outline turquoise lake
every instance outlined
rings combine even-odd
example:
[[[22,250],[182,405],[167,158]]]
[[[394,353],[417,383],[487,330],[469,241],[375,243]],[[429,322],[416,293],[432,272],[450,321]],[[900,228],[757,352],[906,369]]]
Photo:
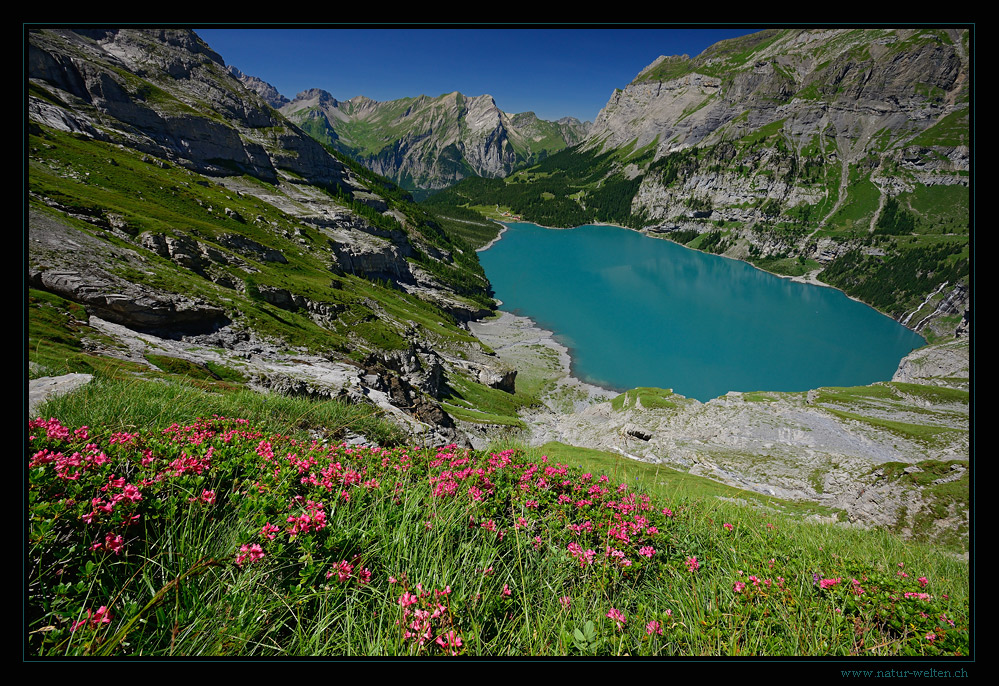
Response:
[[[530,317],[570,349],[574,376],[616,391],[641,386],[669,388],[682,395],[706,401],[732,391],[802,391],[825,386],[855,386],[890,380],[902,357],[926,341],[890,318],[832,288],[795,283],[759,270],[743,262],[698,252],[673,243],[613,226],[584,226],[569,230],[547,229],[528,223],[511,223],[501,239],[478,256],[504,310]]]

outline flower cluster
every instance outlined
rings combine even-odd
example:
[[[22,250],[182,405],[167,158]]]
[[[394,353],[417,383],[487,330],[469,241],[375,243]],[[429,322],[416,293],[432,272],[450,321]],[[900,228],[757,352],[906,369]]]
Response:
[[[266,557],[259,543],[241,545],[240,552],[236,557],[235,564],[241,566],[248,558],[250,562],[255,562]]]
[[[88,609],[86,610],[87,618],[76,622],[71,626],[71,631],[74,632],[81,627],[88,626],[92,629],[98,628],[100,624],[106,624],[111,622],[111,616],[109,610],[106,606],[102,606],[95,611]]]
[[[396,602],[402,610],[402,616],[395,624],[403,628],[403,640],[409,641],[411,646],[418,651],[430,646],[436,645],[446,654],[457,655],[463,645],[462,637],[454,627],[453,620],[448,605],[448,599],[452,591],[449,586],[442,590],[424,590],[421,584],[417,584],[415,595],[406,589]]]
[[[568,545],[568,551],[573,558],[579,561],[581,567],[584,567],[593,563],[595,551],[591,549],[584,551],[578,543],[573,542]]]

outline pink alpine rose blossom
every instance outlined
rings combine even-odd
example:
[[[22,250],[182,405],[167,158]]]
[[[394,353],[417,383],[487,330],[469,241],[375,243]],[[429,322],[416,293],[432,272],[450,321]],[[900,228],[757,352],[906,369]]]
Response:
[[[617,623],[617,627],[619,631],[623,629],[623,625],[627,622],[625,615],[615,608],[612,608],[605,616],[611,619]]]
[[[96,629],[101,623],[110,623],[111,617],[107,606],[101,606],[98,610],[94,611],[87,609],[87,618],[74,623],[71,627],[71,632],[74,632],[81,627],[87,625],[92,629]]]

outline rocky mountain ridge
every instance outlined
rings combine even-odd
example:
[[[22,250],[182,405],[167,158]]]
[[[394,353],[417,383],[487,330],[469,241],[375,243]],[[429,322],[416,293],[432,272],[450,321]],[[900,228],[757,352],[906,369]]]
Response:
[[[619,147],[638,137],[638,148],[659,138],[658,156],[690,146],[741,137],[740,133],[781,120],[790,139],[800,139],[832,127],[825,135],[836,139],[837,154],[852,161],[866,154],[866,144],[873,133],[886,128],[896,135],[914,134],[955,109],[965,109],[967,104],[958,102],[967,83],[968,60],[962,30],[851,30],[771,30],[714,44],[697,57],[661,57],[644,69],[627,87],[614,93],[595,121],[587,140]]]
[[[280,105],[279,111],[318,140],[350,155],[373,171],[394,181],[409,190],[441,189],[471,175],[491,177],[506,176],[516,167],[531,163],[582,140],[589,125],[569,116],[554,122],[539,119],[533,112],[510,114],[500,110],[491,95],[469,97],[455,91],[436,97],[421,96],[379,103],[361,95],[341,102],[322,89],[308,89]],[[276,92],[269,84],[245,75],[240,77],[244,84],[262,94]]]
[[[63,131],[82,134],[129,147],[212,176],[245,172],[267,181],[277,181],[280,170],[295,174],[312,183],[344,185],[346,175],[343,165],[328,155],[318,144],[294,131],[261,100],[244,88],[235,89],[222,59],[191,32],[176,30],[123,31],[94,29],[75,31],[50,30],[31,32],[28,54],[28,72],[31,85],[49,84],[71,99],[68,103],[34,89],[29,96],[29,120]]]

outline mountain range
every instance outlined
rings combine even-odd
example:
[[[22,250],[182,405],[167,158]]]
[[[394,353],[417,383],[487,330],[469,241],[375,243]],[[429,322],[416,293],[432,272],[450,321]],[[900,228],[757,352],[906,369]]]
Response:
[[[433,98],[424,95],[379,103],[361,95],[342,102],[320,88],[303,91],[290,101],[279,95],[272,85],[233,69],[233,73],[247,86],[269,100],[270,104],[317,140],[355,158],[371,170],[392,180],[407,190],[440,190],[468,176],[502,177],[519,168],[542,160],[550,154],[580,142],[590,125],[569,117],[553,122],[539,119],[533,112],[509,114],[500,110],[490,95],[469,97],[455,91]]]

